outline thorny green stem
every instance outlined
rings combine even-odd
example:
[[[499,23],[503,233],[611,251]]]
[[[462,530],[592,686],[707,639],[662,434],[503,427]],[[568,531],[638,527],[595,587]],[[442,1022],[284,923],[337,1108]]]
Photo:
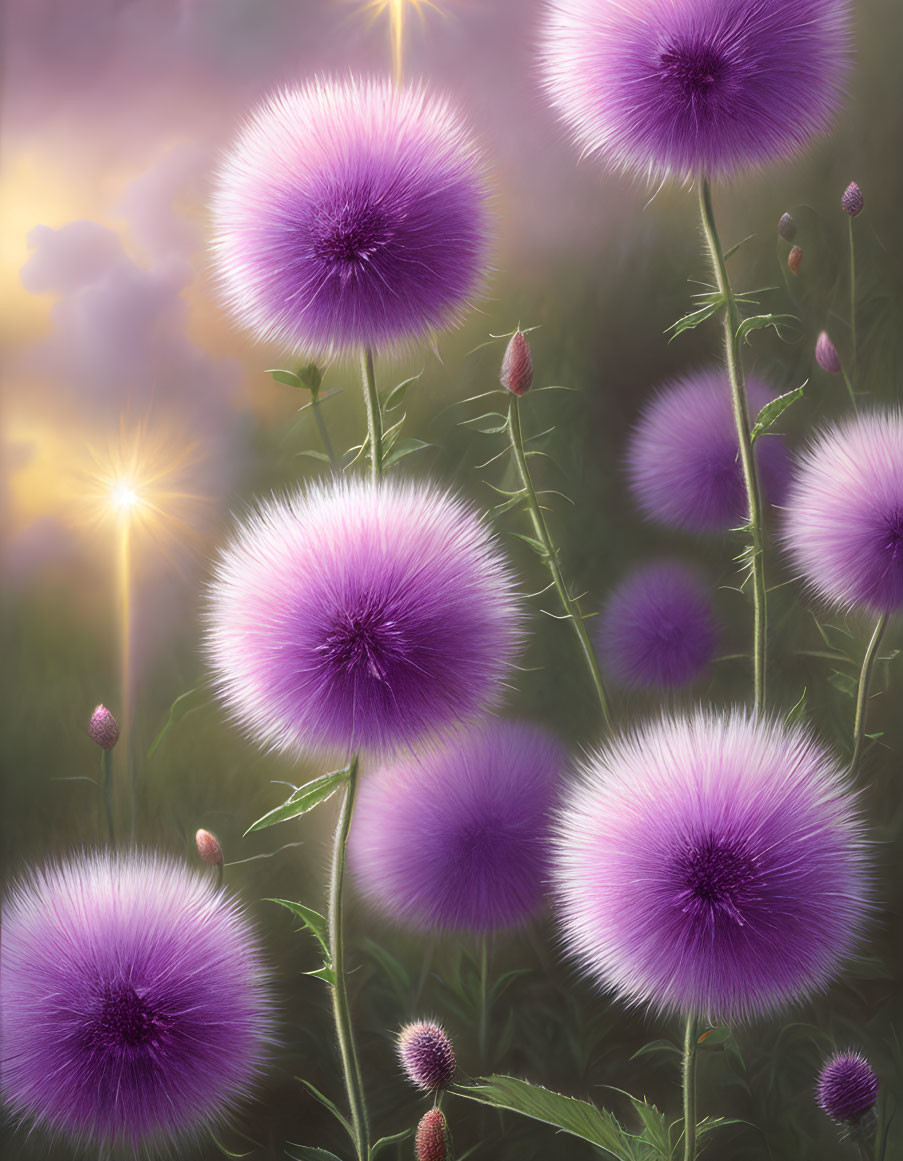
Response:
[[[335,1027],[340,1053],[358,1161],[370,1161],[370,1137],[361,1070],[354,1039],[345,975],[343,909],[343,895],[347,841],[351,824],[357,785],[358,759],[355,755],[349,766],[349,777],[345,789],[336,831],[330,880],[328,918],[329,943],[335,983],[332,989]]]
[[[683,1059],[683,1108],[684,1130],[684,1161],[695,1161],[696,1155],[696,1064],[697,1042],[695,1017],[691,1014],[687,1017],[685,1031]]]
[[[105,811],[109,841],[112,848],[116,844],[113,808],[113,757],[112,750],[102,749],[101,754],[101,762]]]
[[[373,353],[370,347],[362,349],[361,358],[362,380],[367,416],[372,474],[373,482],[379,482],[383,474],[383,435],[381,406],[376,386]]]
[[[731,389],[732,404],[748,507],[748,529],[751,542],[751,572],[753,584],[754,615],[753,662],[754,678],[754,704],[757,712],[761,712],[765,705],[767,614],[761,491],[756,460],[752,448],[749,410],[737,332],[741,321],[738,305],[729,280],[723,248],[716,228],[709,182],[703,177],[699,187],[701,221],[718,288],[725,305],[723,323],[725,351]]]
[[[511,445],[536,537],[543,547],[545,558],[564,611],[575,632],[594,686],[606,727],[611,728],[611,718],[607,694],[597,658],[588,634],[578,599],[571,596],[562,573],[557,552],[548,529],[544,514],[537,496],[528,464],[524,444],[520,413],[520,398],[512,394],[509,407],[508,428]]]
[[[888,613],[884,612],[879,617],[864,655],[859,677],[853,733],[853,750],[850,769],[855,772],[863,745],[869,695],[871,681],[880,645],[888,624]]]
[[[853,384],[857,381],[857,343],[855,253],[853,221],[853,216],[848,216],[849,234],[850,278],[850,321],[851,343],[850,378]],[[851,384],[850,389],[852,395],[854,390]]]

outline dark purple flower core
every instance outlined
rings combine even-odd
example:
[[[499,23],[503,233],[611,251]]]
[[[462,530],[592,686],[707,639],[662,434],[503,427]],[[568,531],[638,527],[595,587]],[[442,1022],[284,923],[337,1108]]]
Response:
[[[745,925],[744,909],[757,900],[756,888],[758,877],[755,861],[739,843],[709,834],[693,842],[676,858],[674,866],[678,888],[675,901],[683,913],[689,916],[703,929],[700,934],[712,933],[717,925],[723,926],[726,920],[741,927]]]
[[[332,630],[327,634],[324,644],[318,648],[333,679],[338,673],[349,682],[371,679],[389,684],[410,666],[411,644],[407,634],[397,620],[383,607],[363,601],[358,609],[343,614],[335,620]]]
[[[691,41],[682,43],[677,42],[660,54],[661,79],[679,90],[695,112],[715,95],[726,70],[726,63],[721,53],[701,37]]]
[[[361,191],[359,197],[349,196],[327,202],[317,207],[310,225],[311,253],[334,273],[344,285],[367,269],[377,253],[392,242],[392,233],[387,216],[374,201]]]
[[[160,1037],[170,1029],[172,1022],[166,1015],[153,1009],[130,982],[122,981],[105,986],[96,1015],[88,1020],[85,1031],[86,1045],[103,1053],[118,1052],[129,1052],[136,1056],[150,1056]]]

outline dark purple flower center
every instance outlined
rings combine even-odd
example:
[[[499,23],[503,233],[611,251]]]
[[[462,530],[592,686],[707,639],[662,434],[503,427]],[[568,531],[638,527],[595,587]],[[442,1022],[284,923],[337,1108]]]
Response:
[[[311,226],[313,252],[316,257],[345,278],[365,267],[382,247],[390,241],[391,233],[385,213],[368,198],[351,196],[342,203],[321,207]]]
[[[736,842],[720,840],[710,835],[691,843],[675,861],[679,887],[675,901],[684,913],[702,921],[708,927],[713,927],[721,919],[727,919],[742,927],[745,923],[744,910],[754,897],[754,889],[758,876],[754,861]]]
[[[887,519],[886,528],[885,548],[894,565],[903,560],[903,510],[897,510]]]
[[[154,1009],[131,983],[121,981],[104,986],[99,1008],[88,1026],[88,1038],[92,1046],[107,1051],[140,1049],[155,1043],[159,1037],[170,1025],[170,1020]]]
[[[382,608],[364,606],[357,610],[345,613],[336,619],[323,645],[318,648],[331,669],[351,678],[368,676],[382,682],[387,681],[392,667],[404,659],[407,652],[406,637],[398,622]]]
[[[725,64],[723,56],[705,41],[699,39],[674,44],[660,54],[660,75],[664,81],[676,87],[693,106],[708,98],[724,74]]]

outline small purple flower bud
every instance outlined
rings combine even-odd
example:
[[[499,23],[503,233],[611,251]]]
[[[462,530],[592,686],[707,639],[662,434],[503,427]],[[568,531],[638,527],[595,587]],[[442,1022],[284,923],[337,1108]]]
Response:
[[[418,1022],[406,1025],[398,1035],[398,1053],[401,1064],[409,1080],[416,1086],[427,1091],[434,1091],[444,1088],[451,1082],[456,1070],[456,1060],[452,1044],[442,1027],[434,1023]]]
[[[826,331],[822,331],[818,336],[815,348],[815,357],[818,364],[823,370],[830,374],[839,374],[842,370],[842,363],[837,351],[830,337]]]
[[[417,1161],[447,1161],[449,1154],[448,1148],[449,1140],[447,1120],[443,1112],[437,1108],[432,1108],[424,1115],[419,1123],[416,1133],[415,1142],[415,1154]]]
[[[218,839],[210,832],[204,829],[199,829],[196,833],[196,846],[199,857],[207,864],[215,867],[222,866],[224,861],[223,851]]]
[[[789,213],[784,213],[779,221],[778,228],[778,233],[783,239],[789,243],[793,243],[797,233],[797,227],[795,221]]]
[[[523,332],[519,330],[514,333],[508,345],[503,360],[500,373],[500,381],[503,386],[516,396],[524,396],[533,384],[533,362],[529,345]]]
[[[859,1052],[837,1053],[825,1063],[819,1076],[816,1095],[818,1104],[826,1114],[836,1121],[851,1124],[856,1122],[875,1105],[879,1090],[879,1081],[869,1062]]]
[[[853,180],[848,186],[844,192],[841,199],[841,204],[844,211],[851,217],[857,216],[864,209],[864,198],[861,190],[857,183]]]
[[[790,270],[794,275],[798,274],[803,258],[803,249],[799,246],[794,244],[788,256],[788,266]]]
[[[110,751],[115,747],[120,735],[119,727],[114,715],[101,703],[95,708],[90,719],[88,730],[89,734],[96,744],[105,750]]]

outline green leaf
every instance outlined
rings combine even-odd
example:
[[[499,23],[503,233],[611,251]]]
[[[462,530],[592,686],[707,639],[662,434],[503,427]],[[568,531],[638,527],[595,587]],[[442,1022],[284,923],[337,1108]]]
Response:
[[[724,258],[726,262],[731,257],[743,246],[748,242],[756,238],[757,234],[751,234],[736,243],[724,251]]]
[[[267,369],[266,373],[270,375],[276,382],[299,389],[304,387],[305,385],[299,376],[295,373],[291,371],[283,369]]]
[[[394,448],[383,460],[383,466],[386,468],[396,463],[406,456],[423,449],[436,446],[432,444],[415,438],[400,439]]]
[[[851,675],[837,670],[833,670],[829,676],[829,682],[833,687],[852,699],[856,698],[858,691],[858,680]]]
[[[337,979],[334,969],[329,965],[323,965],[323,967],[303,974],[310,977],[319,979],[329,984],[330,986],[335,987],[337,983]]]
[[[286,1156],[293,1159],[293,1161],[342,1161],[335,1154],[322,1148],[293,1144],[289,1144],[286,1148]]]
[[[399,1144],[413,1135],[414,1130],[409,1128],[393,1135],[381,1138],[374,1143],[371,1149],[371,1161],[384,1149],[394,1144]]]
[[[207,702],[207,690],[205,686],[197,686],[187,691],[175,699],[169,709],[166,721],[155,737],[146,756],[149,761],[171,729],[183,718],[189,713],[199,708]]]
[[[642,1139],[652,1147],[664,1161],[670,1158],[671,1152],[670,1133],[668,1123],[665,1117],[656,1107],[634,1097],[628,1096],[643,1125]]]
[[[722,1047],[732,1038],[732,1034],[729,1028],[725,1027],[712,1027],[705,1030],[697,1039],[697,1045],[702,1048],[709,1049]]]
[[[498,412],[489,412],[473,418],[461,421],[460,426],[467,426],[482,434],[497,434],[507,430],[508,422],[507,417]]]
[[[789,314],[774,314],[770,313],[750,317],[742,321],[736,331],[736,338],[739,343],[745,339],[748,343],[750,333],[754,331],[773,327],[780,338],[781,336],[781,327],[788,324],[800,322],[796,316]]]
[[[787,714],[785,718],[785,725],[791,724],[801,717],[804,713],[806,708],[807,694],[807,688],[805,686],[799,699]]]
[[[223,1156],[232,1159],[242,1159],[251,1156],[251,1152],[243,1153],[235,1153],[226,1148],[210,1130],[209,1135],[214,1144]]]
[[[767,403],[758,413],[750,434],[750,442],[754,443],[761,434],[771,428],[780,416],[795,402],[802,398],[806,384],[805,382],[802,386],[787,393],[781,395]]]
[[[667,1054],[674,1054],[678,1056],[682,1056],[682,1049],[672,1042],[664,1039],[659,1039],[645,1045],[635,1052],[629,1059],[634,1060],[646,1055]]]
[[[409,387],[418,381],[421,378],[423,371],[407,379],[400,383],[391,390],[385,398],[382,405],[384,411],[392,410],[402,404]]]
[[[720,296],[717,300],[709,303],[689,313],[667,328],[665,334],[672,332],[670,342],[680,334],[695,328],[717,313],[725,305],[723,300]]]
[[[538,540],[524,534],[513,532],[509,534],[529,545],[538,555],[544,559],[548,559],[548,553],[545,546]]]
[[[352,1142],[356,1144],[353,1128],[350,1122],[331,1099],[324,1094],[310,1082],[300,1077],[294,1078],[306,1088],[309,1093],[342,1125]],[[300,1148],[309,1148],[301,1145]]]
[[[297,789],[286,802],[260,818],[246,830],[245,835],[294,818],[306,812],[327,799],[342,785],[349,779],[349,768],[326,774]]]
[[[303,925],[308,928],[320,944],[328,963],[331,959],[328,935],[328,923],[325,917],[315,910],[300,903],[278,898],[270,898],[263,900],[277,904],[285,908],[302,921]]]
[[[297,372],[297,376],[301,382],[311,393],[315,398],[322,384],[322,374],[319,368],[315,363],[311,362]]]
[[[302,457],[314,459],[329,464],[331,463],[330,457],[325,453],[321,451],[313,449],[306,449],[296,453],[297,457]]]
[[[471,1086],[455,1086],[450,1090],[458,1095],[493,1107],[518,1113],[553,1126],[567,1133],[590,1142],[622,1161],[631,1161],[633,1153],[630,1139],[612,1115],[594,1105],[509,1076],[493,1075]]]

